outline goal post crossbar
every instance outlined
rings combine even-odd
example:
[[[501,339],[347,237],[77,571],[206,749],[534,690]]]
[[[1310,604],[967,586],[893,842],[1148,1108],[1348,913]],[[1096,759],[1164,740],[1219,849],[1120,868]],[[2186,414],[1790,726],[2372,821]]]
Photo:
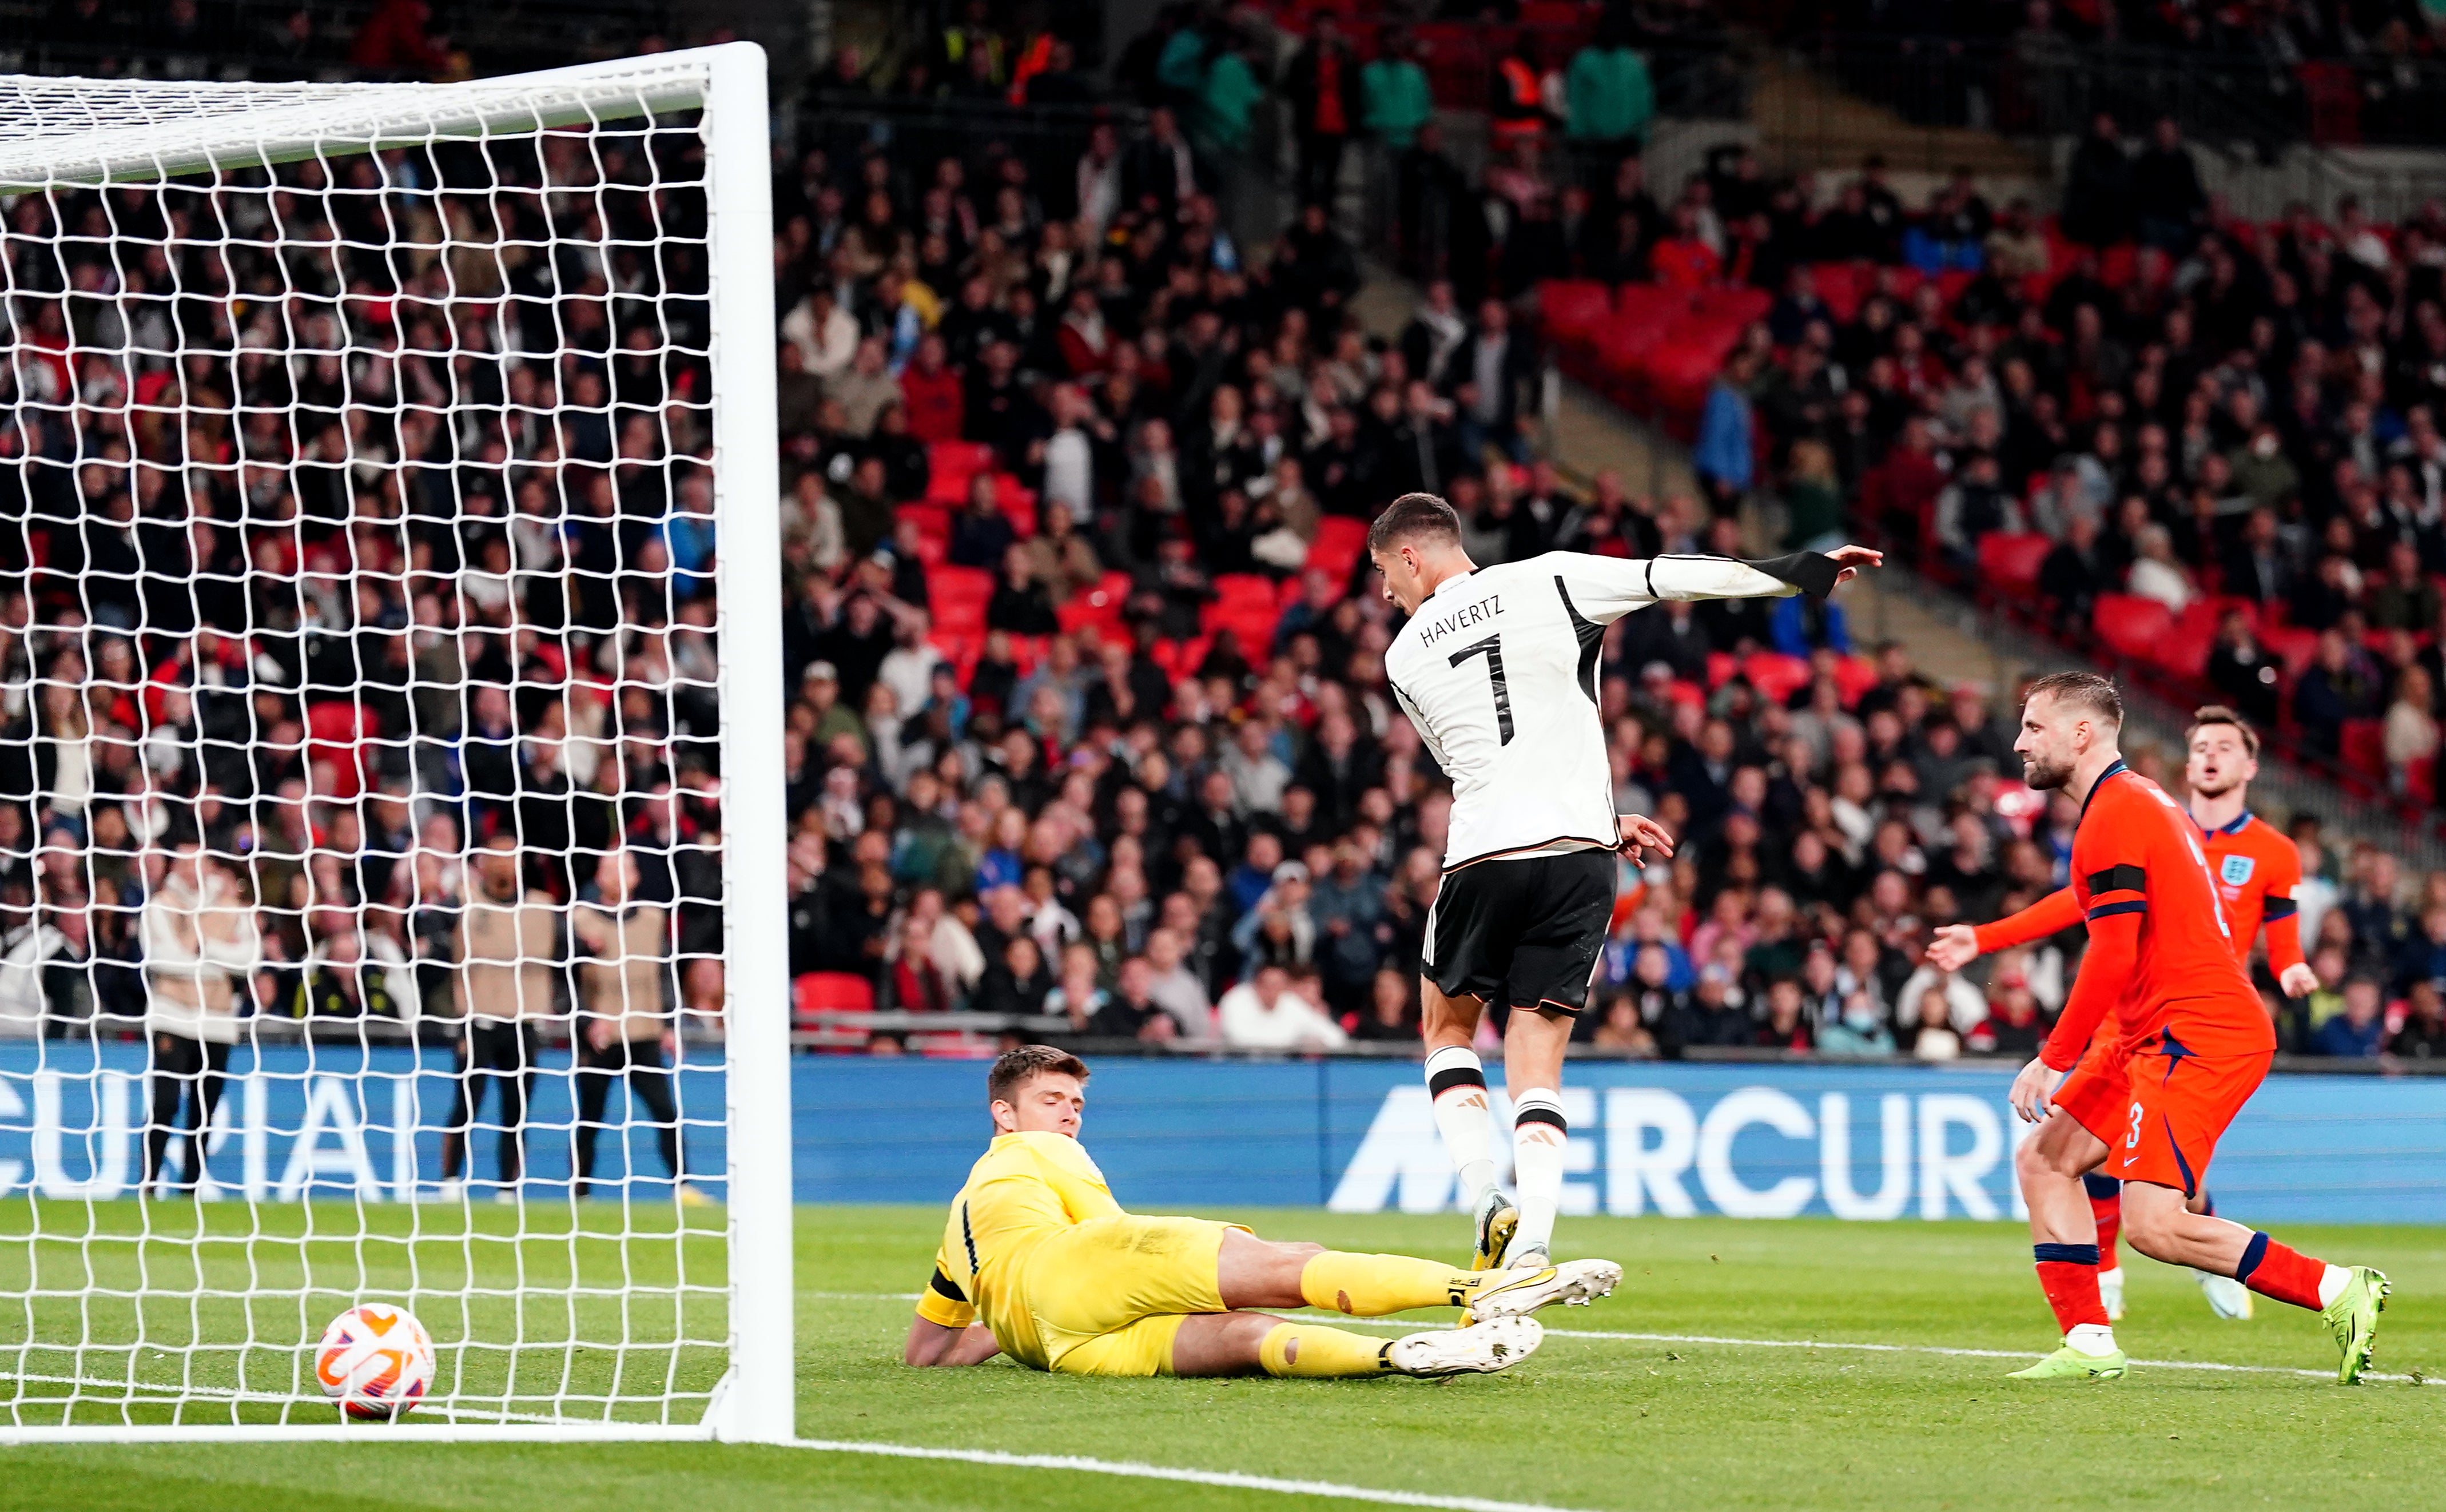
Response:
[[[696,107],[707,102],[716,71],[730,71],[739,47],[750,49],[761,79],[762,53],[753,43],[733,44],[464,83],[364,85],[101,82],[16,75],[0,80],[0,193],[172,178],[216,168],[263,165],[459,138],[518,134]],[[90,85],[107,89],[112,109],[95,110]],[[62,116],[82,117],[61,130]]]
[[[480,141],[701,108],[708,206],[705,243],[710,278],[710,474],[719,548],[714,555],[721,763],[728,1359],[699,1422],[626,1422],[574,1415],[540,1421],[409,1421],[387,1442],[701,1440],[785,1443],[795,1436],[787,941],[778,451],[767,79],[763,49],[740,42],[490,80],[439,85],[214,85],[0,77],[0,194],[166,180],[186,175],[450,141]],[[386,1427],[331,1421],[23,1424],[0,1410],[0,1444],[199,1441],[380,1442]],[[121,1410],[157,1405],[133,1399],[87,1405]]]

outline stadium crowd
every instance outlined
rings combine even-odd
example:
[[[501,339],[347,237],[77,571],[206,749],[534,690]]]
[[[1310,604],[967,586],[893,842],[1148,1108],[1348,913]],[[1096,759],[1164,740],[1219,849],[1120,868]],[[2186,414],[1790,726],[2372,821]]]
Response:
[[[1393,493],[1422,486],[1454,499],[1479,561],[1545,551],[1739,550],[1732,513],[1751,480],[1713,476],[1717,500],[1631,498],[1613,477],[1567,493],[1522,424],[1542,360],[1515,296],[1584,265],[1586,243],[1533,231],[1534,255],[1499,241],[1471,269],[1446,261],[1401,340],[1370,343],[1347,317],[1351,256],[1315,209],[1270,248],[1228,248],[1197,193],[1196,149],[1164,147],[1175,203],[1129,177],[1178,127],[1159,107],[1147,139],[1099,138],[1080,161],[1078,217],[997,183],[950,309],[909,320],[907,253],[866,250],[950,241],[975,163],[861,166],[866,206],[784,328],[832,330],[833,379],[805,379],[815,345],[783,358],[807,398],[791,530],[794,957],[807,1005],[1066,1016],[1075,1034],[1288,1049],[1414,1035],[1416,956],[1450,800],[1383,684],[1381,653],[1397,625],[1357,557],[1358,526]],[[1973,982],[1922,966],[1929,928],[2021,905],[2060,881],[2071,816],[2019,793],[1990,693],[1931,687],[1897,647],[1855,656],[1840,609],[1791,602],[1657,608],[1609,634],[1602,676],[1623,807],[1661,815],[1688,841],[1674,864],[1627,879],[1616,944],[1594,984],[1585,1037],[1625,1054],[1738,1044],[1854,1054],[2026,1050],[2060,1000],[2072,940],[2002,957]],[[1838,534],[1843,498],[1910,433],[1932,450],[1941,442],[1917,384],[1940,367],[1924,338],[1906,389],[1885,347],[1907,306],[1880,307],[1801,331],[1880,373],[1801,396],[1809,423],[1824,423],[1823,500],[1792,511],[1793,545]],[[1729,159],[1761,202],[1745,217],[1713,208],[1722,181],[1698,179],[1668,217],[1646,200],[1634,158],[1607,178],[1654,240],[1626,245],[1651,273],[1683,262],[1695,284],[1758,276],[1777,230],[1800,237],[1918,236],[1881,189],[1849,233]],[[2398,911],[2383,857],[2325,858],[2305,833],[2333,906],[2310,899],[2330,991],[2280,1011],[2291,1049],[2343,1049],[2348,978],[2369,972],[2399,1000],[2413,987],[2417,907]],[[1540,148],[1523,144],[1484,189],[1550,210],[1595,197],[1534,178]],[[2443,1033],[2432,995],[2414,991],[2379,1026],[2406,1054]],[[841,206],[842,163],[808,166],[809,204]],[[931,471],[920,472],[885,381],[894,374]],[[1117,163],[1124,187],[1108,218],[1092,188]],[[1847,450],[1832,421],[1878,400]],[[863,409],[891,439],[856,442]],[[789,244],[821,248],[815,218]]]

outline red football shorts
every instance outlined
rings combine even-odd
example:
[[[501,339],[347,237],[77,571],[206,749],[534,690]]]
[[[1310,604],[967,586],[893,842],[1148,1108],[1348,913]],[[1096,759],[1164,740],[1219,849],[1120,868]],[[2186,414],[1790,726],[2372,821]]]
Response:
[[[2273,1051],[2207,1056],[2175,1047],[2172,1052],[2154,1039],[2127,1058],[2124,1069],[2129,1097],[2111,1135],[2084,1120],[2084,1125],[2105,1137],[2110,1152],[2100,1173],[2119,1180],[2148,1182],[2180,1190],[2189,1198],[2198,1191],[2220,1137],[2269,1072]]]
[[[2122,1131],[2128,1119],[2126,1108],[2131,1100],[2127,1090],[2126,1059],[2112,1037],[2103,1033],[2094,1038],[2080,1059],[2057,1088],[2050,1105],[2062,1116],[2068,1116],[2111,1147]]]

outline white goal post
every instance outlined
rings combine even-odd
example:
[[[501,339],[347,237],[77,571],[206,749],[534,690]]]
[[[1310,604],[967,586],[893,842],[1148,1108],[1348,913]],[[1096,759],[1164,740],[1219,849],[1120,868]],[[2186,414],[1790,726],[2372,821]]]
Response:
[[[489,80],[430,85],[208,84],[0,76],[0,1441],[704,1439],[783,1443],[795,1436],[789,1016],[771,167],[765,54],[741,42]],[[330,1318],[360,1302],[405,1306],[435,1339],[432,1386],[397,1423],[347,1421],[315,1381],[315,1345]]]

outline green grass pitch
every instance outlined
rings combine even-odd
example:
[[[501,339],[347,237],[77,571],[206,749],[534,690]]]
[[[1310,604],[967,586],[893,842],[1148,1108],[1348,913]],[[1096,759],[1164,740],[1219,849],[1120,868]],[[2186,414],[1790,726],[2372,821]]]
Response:
[[[1508,1375],[1447,1382],[1096,1381],[1048,1377],[1000,1363],[966,1371],[908,1371],[896,1360],[911,1304],[941,1230],[938,1208],[801,1209],[799,1216],[799,1430],[804,1437],[1058,1454],[1582,1509],[1872,1507],[1881,1509],[2440,1506],[2446,1390],[2395,1379],[2350,1389],[2284,1370],[2331,1369],[2333,1348],[2312,1317],[2264,1300],[2248,1324],[2214,1320],[2187,1275],[2130,1257],[2131,1312],[2117,1334],[2135,1359],[2277,1368],[2261,1373],[2140,1366],[2122,1383],[2039,1388],[2002,1380],[2015,1361],[1922,1351],[1991,1350],[2035,1354],[2054,1340],[2018,1225],[1567,1219],[1557,1251],[1615,1257],[1629,1268],[1624,1289],[1596,1307],[1546,1314],[1556,1332],[1538,1355]],[[1327,1503],[1274,1493],[1071,1472],[719,1446],[416,1446],[413,1426],[388,1430],[398,1445],[0,1448],[0,1506],[143,1512],[344,1504],[353,1512],[381,1508],[864,1509],[1282,1509]],[[2318,1255],[2387,1268],[2398,1285],[2380,1338],[2380,1371],[2446,1375],[2446,1229],[2297,1229],[2281,1236]],[[1466,1239],[1459,1217],[1228,1214],[1268,1234],[1350,1248],[1452,1255]],[[1906,1346],[1891,1351],[1571,1336],[1577,1331]],[[489,1275],[529,1248],[566,1257],[565,1240],[475,1249]],[[12,1368],[25,1322],[0,1304],[0,1372]],[[23,1287],[25,1250],[1,1248],[0,1298]],[[0,1208],[0,1234],[23,1231],[23,1205]],[[97,1252],[98,1276],[134,1262]]]

